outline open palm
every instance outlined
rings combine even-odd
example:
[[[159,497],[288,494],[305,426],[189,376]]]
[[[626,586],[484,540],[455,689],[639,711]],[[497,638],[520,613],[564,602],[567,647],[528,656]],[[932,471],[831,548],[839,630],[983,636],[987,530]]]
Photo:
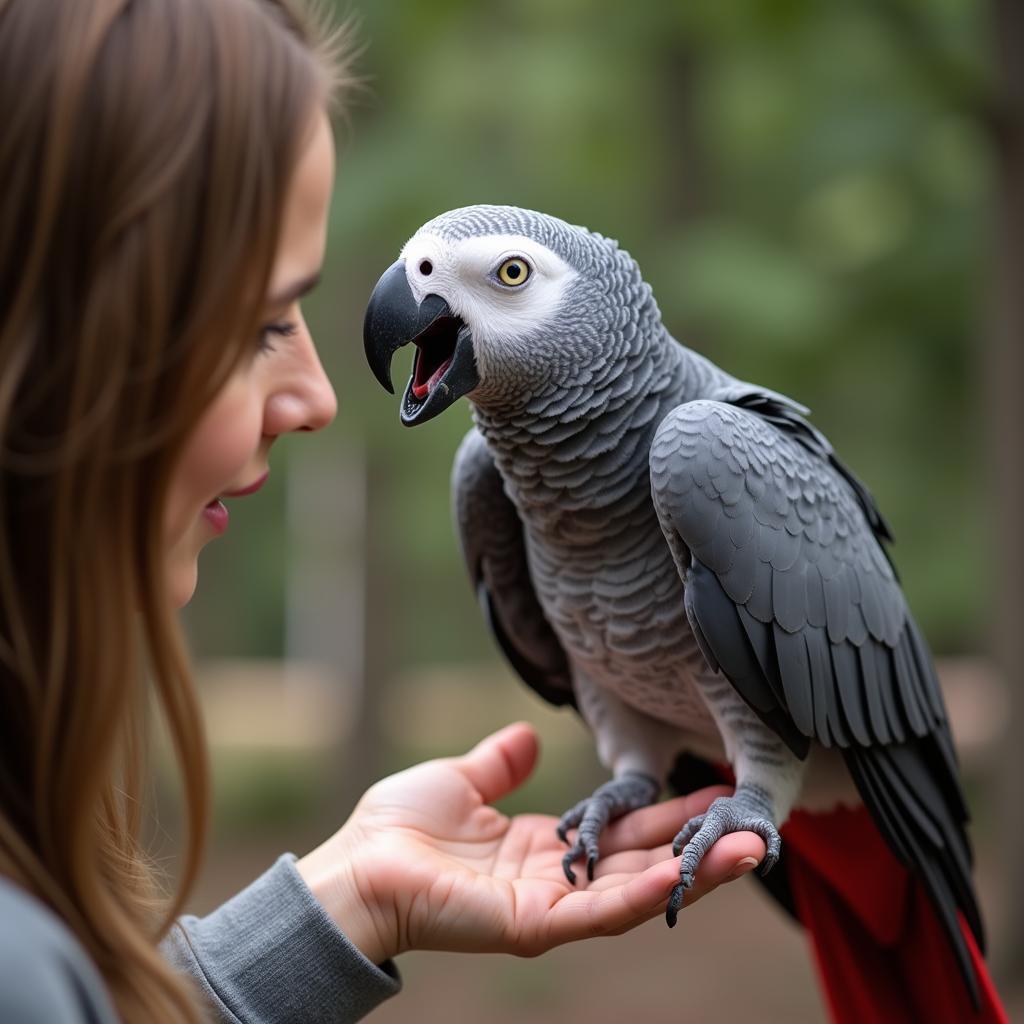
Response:
[[[537,739],[531,727],[519,722],[485,739],[465,756],[426,762],[385,779],[369,789],[337,839],[345,839],[343,856],[353,865],[355,876],[388,956],[411,948],[508,952],[530,957],[569,940],[623,932],[661,912],[679,876],[679,859],[673,858],[669,843],[682,824],[728,789],[716,787],[632,813],[611,825],[604,833],[594,879],[586,888],[570,886],[561,867],[565,848],[556,835],[557,818],[527,813],[510,818],[488,805],[518,787],[531,772],[537,757]],[[703,860],[687,905],[731,877],[738,877],[765,856],[761,838],[745,832],[724,837]]]

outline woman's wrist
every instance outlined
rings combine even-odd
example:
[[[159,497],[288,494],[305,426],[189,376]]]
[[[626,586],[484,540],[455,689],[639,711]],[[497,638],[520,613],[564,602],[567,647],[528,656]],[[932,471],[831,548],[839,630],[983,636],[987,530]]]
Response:
[[[374,913],[374,900],[368,881],[360,871],[355,859],[350,853],[343,830],[295,863],[296,868],[311,892],[344,935],[372,962],[380,965],[397,953],[397,943],[390,940],[382,926],[383,915]]]

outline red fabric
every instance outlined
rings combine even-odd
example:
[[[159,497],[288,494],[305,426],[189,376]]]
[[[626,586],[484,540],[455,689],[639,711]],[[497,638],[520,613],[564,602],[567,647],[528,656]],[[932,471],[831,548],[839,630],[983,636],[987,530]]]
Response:
[[[960,921],[978,976],[982,1008],[975,1012],[946,937],[921,886],[892,855],[864,807],[853,810],[842,808],[827,814],[794,811],[782,831],[796,912],[810,935],[818,969],[835,1024],[897,1024],[901,1022],[936,1024],[1008,1024],[1008,1019],[968,927]]]

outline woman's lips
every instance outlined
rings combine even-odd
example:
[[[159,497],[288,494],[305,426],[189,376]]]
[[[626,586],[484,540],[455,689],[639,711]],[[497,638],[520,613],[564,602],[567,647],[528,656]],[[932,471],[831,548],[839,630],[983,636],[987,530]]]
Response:
[[[202,513],[203,517],[212,528],[217,535],[223,534],[228,529],[229,515],[228,510],[222,502],[218,499],[214,499],[203,508]]]
[[[269,475],[269,470],[263,473],[258,479],[241,489],[223,492],[222,497],[242,497],[256,492],[264,485]]]
[[[217,535],[221,535],[227,530],[229,521],[229,513],[221,498],[226,497],[242,497],[256,492],[263,486],[269,475],[269,469],[250,484],[240,489],[224,492],[221,496],[210,501],[202,510],[202,516]]]

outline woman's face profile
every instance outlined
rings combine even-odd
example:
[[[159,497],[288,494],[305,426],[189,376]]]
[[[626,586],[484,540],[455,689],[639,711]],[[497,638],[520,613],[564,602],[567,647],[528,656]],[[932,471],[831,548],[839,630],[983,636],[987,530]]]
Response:
[[[273,265],[261,336],[252,340],[253,354],[242,361],[195,426],[173,476],[165,522],[168,578],[175,606],[183,606],[192,596],[197,580],[199,550],[227,528],[227,509],[220,499],[242,496],[260,487],[267,474],[269,449],[279,435],[297,430],[316,430],[328,424],[336,413],[336,400],[300,310],[299,300],[317,281],[323,260],[334,175],[334,143],[328,118],[320,111],[315,129],[300,158],[286,195],[281,236]]]

